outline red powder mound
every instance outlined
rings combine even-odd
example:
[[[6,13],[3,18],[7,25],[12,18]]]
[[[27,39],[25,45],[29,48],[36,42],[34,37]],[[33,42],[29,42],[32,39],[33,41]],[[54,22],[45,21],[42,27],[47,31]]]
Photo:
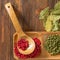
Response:
[[[17,48],[17,43],[14,44],[14,49],[15,55],[19,58],[32,58],[38,56],[41,52],[41,43],[39,39],[37,38],[33,38],[34,41],[36,46],[34,51],[32,51],[34,52],[28,55],[24,55],[19,52]],[[27,41],[23,39],[24,40],[20,40],[18,43],[19,48],[21,48],[23,50],[27,49],[28,45],[29,46]],[[23,42],[24,42],[24,43],[23,44]],[[19,45],[19,43],[20,43],[20,44]],[[19,46],[20,45],[22,46]],[[24,47],[24,45],[25,45],[25,46]]]
[[[26,50],[29,46],[28,41],[24,40],[26,39],[22,39],[18,41],[17,45],[19,49]]]

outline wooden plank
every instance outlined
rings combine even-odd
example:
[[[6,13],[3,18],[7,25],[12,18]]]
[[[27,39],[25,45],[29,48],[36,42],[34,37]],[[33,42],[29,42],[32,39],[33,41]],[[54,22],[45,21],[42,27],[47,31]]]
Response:
[[[6,16],[6,12],[4,6],[4,5],[7,1],[8,0],[3,1],[1,0],[1,27],[2,25],[1,30],[2,34],[1,35],[1,47],[0,54],[1,58],[0,59],[3,60],[10,60],[10,30],[9,23],[8,19],[9,19],[7,15]]]
[[[36,15],[36,11],[37,9],[41,9],[45,8],[48,4],[47,5],[47,0],[42,1],[44,0],[23,0],[25,1],[22,0],[23,13],[23,15],[25,19],[25,23],[27,24],[28,28],[29,28],[34,31],[35,29],[35,31],[39,31],[43,29],[42,28],[38,28],[38,27],[40,24],[41,23],[38,18],[39,15]],[[26,30],[25,28],[24,30]],[[40,25],[40,27],[41,27],[41,26]]]
[[[1,31],[2,31],[1,27],[2,29],[1,20],[2,22],[1,17],[1,13],[0,15],[0,42],[2,38],[2,32]],[[0,43],[0,59],[1,57],[1,41]]]

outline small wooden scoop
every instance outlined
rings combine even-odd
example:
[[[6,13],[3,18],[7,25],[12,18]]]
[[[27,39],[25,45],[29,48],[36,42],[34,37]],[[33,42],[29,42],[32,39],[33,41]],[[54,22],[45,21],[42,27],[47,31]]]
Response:
[[[6,9],[10,17],[16,31],[16,32],[13,37],[14,41],[16,41],[16,42],[22,38],[26,39],[29,43],[29,47],[25,50],[20,49],[17,47],[20,53],[26,55],[30,54],[34,51],[35,47],[35,43],[32,39],[32,38],[26,35],[23,31],[19,23],[14,11],[12,7],[11,3],[7,3],[5,6]]]

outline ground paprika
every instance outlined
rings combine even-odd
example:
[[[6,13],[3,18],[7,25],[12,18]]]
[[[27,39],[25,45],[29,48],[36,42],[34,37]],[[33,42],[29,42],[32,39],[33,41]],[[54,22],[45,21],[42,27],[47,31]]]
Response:
[[[26,50],[29,46],[28,41],[27,41],[24,39],[19,40],[19,41],[14,44],[14,51],[15,55],[19,58],[32,58],[38,56],[41,52],[41,41],[37,38],[33,38],[34,41],[36,46],[35,45],[35,50],[33,51],[34,52],[28,55],[25,55],[20,53],[17,48],[17,46],[22,49],[22,50]],[[17,44],[18,44],[19,45],[17,45]]]

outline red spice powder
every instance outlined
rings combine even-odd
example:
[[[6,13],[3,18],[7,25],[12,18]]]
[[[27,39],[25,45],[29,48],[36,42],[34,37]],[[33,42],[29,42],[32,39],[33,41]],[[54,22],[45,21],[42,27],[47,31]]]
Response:
[[[22,39],[18,41],[17,45],[19,49],[26,50],[29,46],[28,41],[24,40],[26,39]]]
[[[41,43],[39,39],[37,38],[33,38],[34,41],[36,46],[34,51],[32,51],[34,52],[28,55],[24,55],[19,52],[17,48],[17,43],[14,44],[14,49],[15,55],[19,58],[32,58],[38,56],[41,52]],[[28,45],[29,46],[27,41],[23,39],[24,40],[20,40],[18,43],[19,48],[21,48],[23,50],[27,49]]]

